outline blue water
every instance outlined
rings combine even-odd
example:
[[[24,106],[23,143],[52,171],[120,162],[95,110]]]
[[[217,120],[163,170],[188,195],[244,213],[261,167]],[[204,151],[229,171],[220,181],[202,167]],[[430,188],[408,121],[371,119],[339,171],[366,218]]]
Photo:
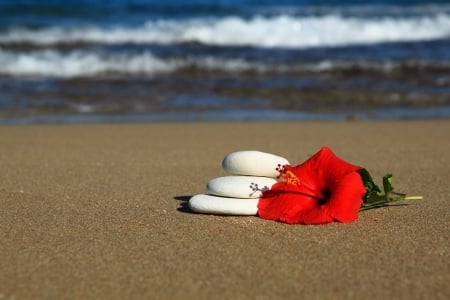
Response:
[[[450,1],[250,1],[229,0],[225,1],[189,0],[150,1],[136,0],[97,1],[0,0],[0,123],[23,123],[182,120],[290,119],[403,118],[450,118]]]

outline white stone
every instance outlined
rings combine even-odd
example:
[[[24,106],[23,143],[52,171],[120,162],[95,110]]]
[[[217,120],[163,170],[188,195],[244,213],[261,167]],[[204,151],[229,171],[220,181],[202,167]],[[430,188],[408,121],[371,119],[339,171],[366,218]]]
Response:
[[[273,154],[263,152],[259,151],[239,151],[228,154],[224,159],[222,163],[224,170],[232,174],[241,175],[261,176],[270,177],[274,178],[280,174],[276,170],[278,164],[283,165],[289,164],[288,160],[280,156]]]
[[[228,215],[257,215],[257,207],[259,199],[249,199],[233,198],[214,196],[212,195],[200,194],[194,196],[190,198],[189,202],[189,206],[192,211],[199,213],[209,214]]]
[[[261,197],[262,193],[261,189],[269,189],[278,181],[270,177],[247,176],[224,176],[226,177],[221,177],[210,180],[207,184],[207,190],[209,194],[227,197],[242,198],[257,198]],[[253,187],[258,189],[254,191]]]

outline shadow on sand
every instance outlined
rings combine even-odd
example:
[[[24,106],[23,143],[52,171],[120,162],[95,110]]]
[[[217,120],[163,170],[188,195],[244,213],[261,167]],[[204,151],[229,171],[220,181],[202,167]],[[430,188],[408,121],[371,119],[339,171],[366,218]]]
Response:
[[[188,202],[192,195],[184,195],[180,196],[174,196],[173,199],[180,201],[180,206],[177,210],[184,213],[193,213],[193,212],[189,207]]]

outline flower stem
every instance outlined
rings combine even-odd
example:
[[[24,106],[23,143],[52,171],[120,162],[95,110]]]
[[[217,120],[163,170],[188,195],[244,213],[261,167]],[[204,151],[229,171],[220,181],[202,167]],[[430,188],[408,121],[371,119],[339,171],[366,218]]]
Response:
[[[411,200],[415,200],[419,201],[424,199],[423,198],[422,196],[399,196],[401,197],[391,198],[386,198],[389,200],[382,200],[368,204],[363,204],[359,211],[363,211],[371,209],[376,208],[387,206],[392,202],[405,201]]]
[[[366,204],[362,206],[359,210],[359,211],[363,211],[367,210],[381,207],[389,205],[384,201],[378,201],[380,202],[375,202],[370,204]]]
[[[423,200],[423,196],[407,196],[409,197],[404,197],[404,200],[419,200],[417,201]]]

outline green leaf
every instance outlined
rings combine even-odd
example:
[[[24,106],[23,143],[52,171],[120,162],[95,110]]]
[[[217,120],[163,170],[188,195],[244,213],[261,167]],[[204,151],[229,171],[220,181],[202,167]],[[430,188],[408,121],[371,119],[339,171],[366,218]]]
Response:
[[[387,203],[388,201],[388,200],[385,194],[381,194],[373,191],[371,192],[366,193],[366,194],[363,198],[363,205],[367,205],[367,204],[371,205],[375,203],[379,203],[382,202]]]
[[[387,206],[391,202],[407,200],[422,200],[421,196],[406,197],[406,194],[394,192],[393,182],[393,178],[392,174],[386,174],[383,178],[383,191],[376,185],[371,176],[369,172],[365,168],[358,171],[360,175],[366,190],[366,193],[363,198],[363,204],[360,209],[360,211]],[[391,195],[396,195],[393,197],[389,196]]]
[[[387,175],[383,176],[383,185],[384,193],[387,195],[392,192],[394,188],[393,187],[393,178],[392,174],[385,174]]]
[[[360,175],[362,180],[365,187],[368,192],[381,192],[380,188],[376,185],[372,178],[370,174],[365,168],[362,169],[358,171]]]

